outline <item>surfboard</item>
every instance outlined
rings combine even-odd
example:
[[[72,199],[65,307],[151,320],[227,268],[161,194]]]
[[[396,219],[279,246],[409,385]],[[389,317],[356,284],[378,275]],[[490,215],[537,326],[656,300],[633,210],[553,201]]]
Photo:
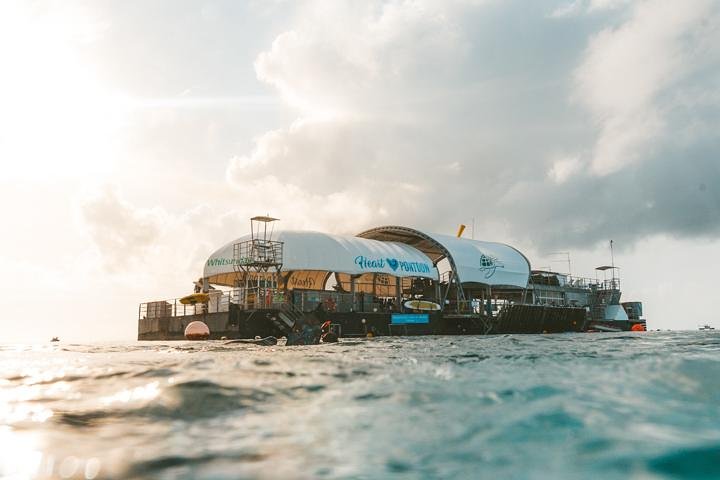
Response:
[[[181,298],[179,299],[180,303],[186,305],[194,305],[198,303],[208,303],[210,296],[206,293],[194,293]]]
[[[404,307],[408,309],[414,310],[433,311],[438,311],[442,308],[440,305],[434,302],[427,301],[421,300],[410,300],[403,303]]]

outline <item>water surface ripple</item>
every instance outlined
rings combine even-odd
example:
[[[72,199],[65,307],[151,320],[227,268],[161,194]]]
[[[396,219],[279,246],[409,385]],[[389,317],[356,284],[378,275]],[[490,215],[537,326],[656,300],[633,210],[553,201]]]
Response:
[[[0,345],[0,478],[234,478],[421,479],[425,478],[612,479],[720,478],[720,332],[650,332],[644,333],[381,338],[307,347],[261,347],[215,342],[138,342],[112,345],[90,344]]]

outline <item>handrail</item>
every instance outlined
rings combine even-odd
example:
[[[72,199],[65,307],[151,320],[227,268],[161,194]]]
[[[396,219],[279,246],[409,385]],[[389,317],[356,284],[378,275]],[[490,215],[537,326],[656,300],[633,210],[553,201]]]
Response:
[[[205,304],[185,305],[181,303],[179,298],[141,303],[138,312],[138,319],[148,318],[181,317],[191,315],[228,312],[231,307],[242,310],[267,309],[280,309],[309,312],[321,306],[328,312],[346,313],[351,312],[382,313],[398,312],[402,310],[395,298],[378,297],[368,293],[358,292],[352,293],[327,290],[310,291],[298,290],[288,292],[262,287],[253,287],[248,289],[239,288],[215,294],[210,293],[210,300]]]
[[[232,296],[230,292],[223,292],[219,295],[210,293],[210,300],[206,303],[197,303],[193,305],[181,303],[180,298],[176,298],[165,300],[146,302],[140,304],[138,314],[139,319],[150,318],[179,317],[201,314],[225,312],[229,311]]]
[[[620,277],[613,277],[609,279],[595,279],[570,275],[556,272],[541,272],[534,275],[541,275],[549,278],[550,275],[564,277],[565,283],[557,286],[567,286],[571,287],[595,290],[620,290]],[[542,286],[547,284],[532,282],[532,274],[530,285]]]

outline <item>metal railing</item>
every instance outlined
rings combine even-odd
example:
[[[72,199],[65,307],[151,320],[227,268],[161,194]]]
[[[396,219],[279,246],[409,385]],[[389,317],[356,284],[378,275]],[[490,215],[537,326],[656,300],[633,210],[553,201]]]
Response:
[[[240,310],[271,309],[288,309],[307,312],[317,309],[321,305],[326,312],[352,312],[385,313],[402,311],[395,298],[378,297],[368,293],[359,292],[353,293],[329,291],[298,291],[284,292],[280,290],[260,287],[254,287],[247,289],[239,288],[215,294],[211,293],[208,303],[182,304],[179,298],[141,303],[139,307],[138,318],[183,317],[181,316],[228,312],[232,306]]]
[[[469,314],[492,316],[497,316],[500,311],[506,306],[511,304],[510,300],[502,299],[492,299],[488,307],[487,300],[476,299],[456,301],[448,298],[444,310],[446,313]]]
[[[210,300],[206,303],[197,303],[193,305],[180,303],[180,298],[158,301],[140,303],[138,317],[139,319],[150,318],[175,317],[212,313],[224,312],[228,312],[232,301],[232,295],[228,291],[219,295],[210,295]]]
[[[550,279],[553,276],[558,279],[558,286],[566,286],[584,289],[603,290],[620,290],[620,281],[619,277],[615,277],[601,280],[596,278],[594,279],[586,277],[573,276],[567,274],[552,272],[546,272],[548,273],[530,275],[535,277],[540,276]],[[545,285],[541,282],[530,282],[536,285]]]
[[[598,287],[602,290],[620,290],[620,279],[617,277],[612,277],[614,278],[603,280],[601,283],[600,281]]]
[[[327,291],[293,291],[289,300],[293,303],[294,307],[304,311],[311,311],[317,309],[321,304],[323,309],[329,312],[365,312],[369,313],[396,312],[401,309],[396,305],[397,301],[395,298],[379,297],[369,293],[359,292],[354,293]]]
[[[268,240],[253,239],[235,244],[233,246],[233,258],[235,266],[275,266],[282,265],[283,261],[283,242]]]

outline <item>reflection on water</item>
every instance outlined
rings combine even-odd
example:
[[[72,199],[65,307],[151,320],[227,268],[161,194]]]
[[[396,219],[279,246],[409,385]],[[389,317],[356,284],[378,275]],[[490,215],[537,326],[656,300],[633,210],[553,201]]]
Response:
[[[263,347],[216,342],[134,343],[119,345],[68,345],[0,346],[0,478],[526,478],[720,478],[720,334],[712,332],[650,333],[630,334],[578,334],[526,336],[383,338],[307,347]]]

